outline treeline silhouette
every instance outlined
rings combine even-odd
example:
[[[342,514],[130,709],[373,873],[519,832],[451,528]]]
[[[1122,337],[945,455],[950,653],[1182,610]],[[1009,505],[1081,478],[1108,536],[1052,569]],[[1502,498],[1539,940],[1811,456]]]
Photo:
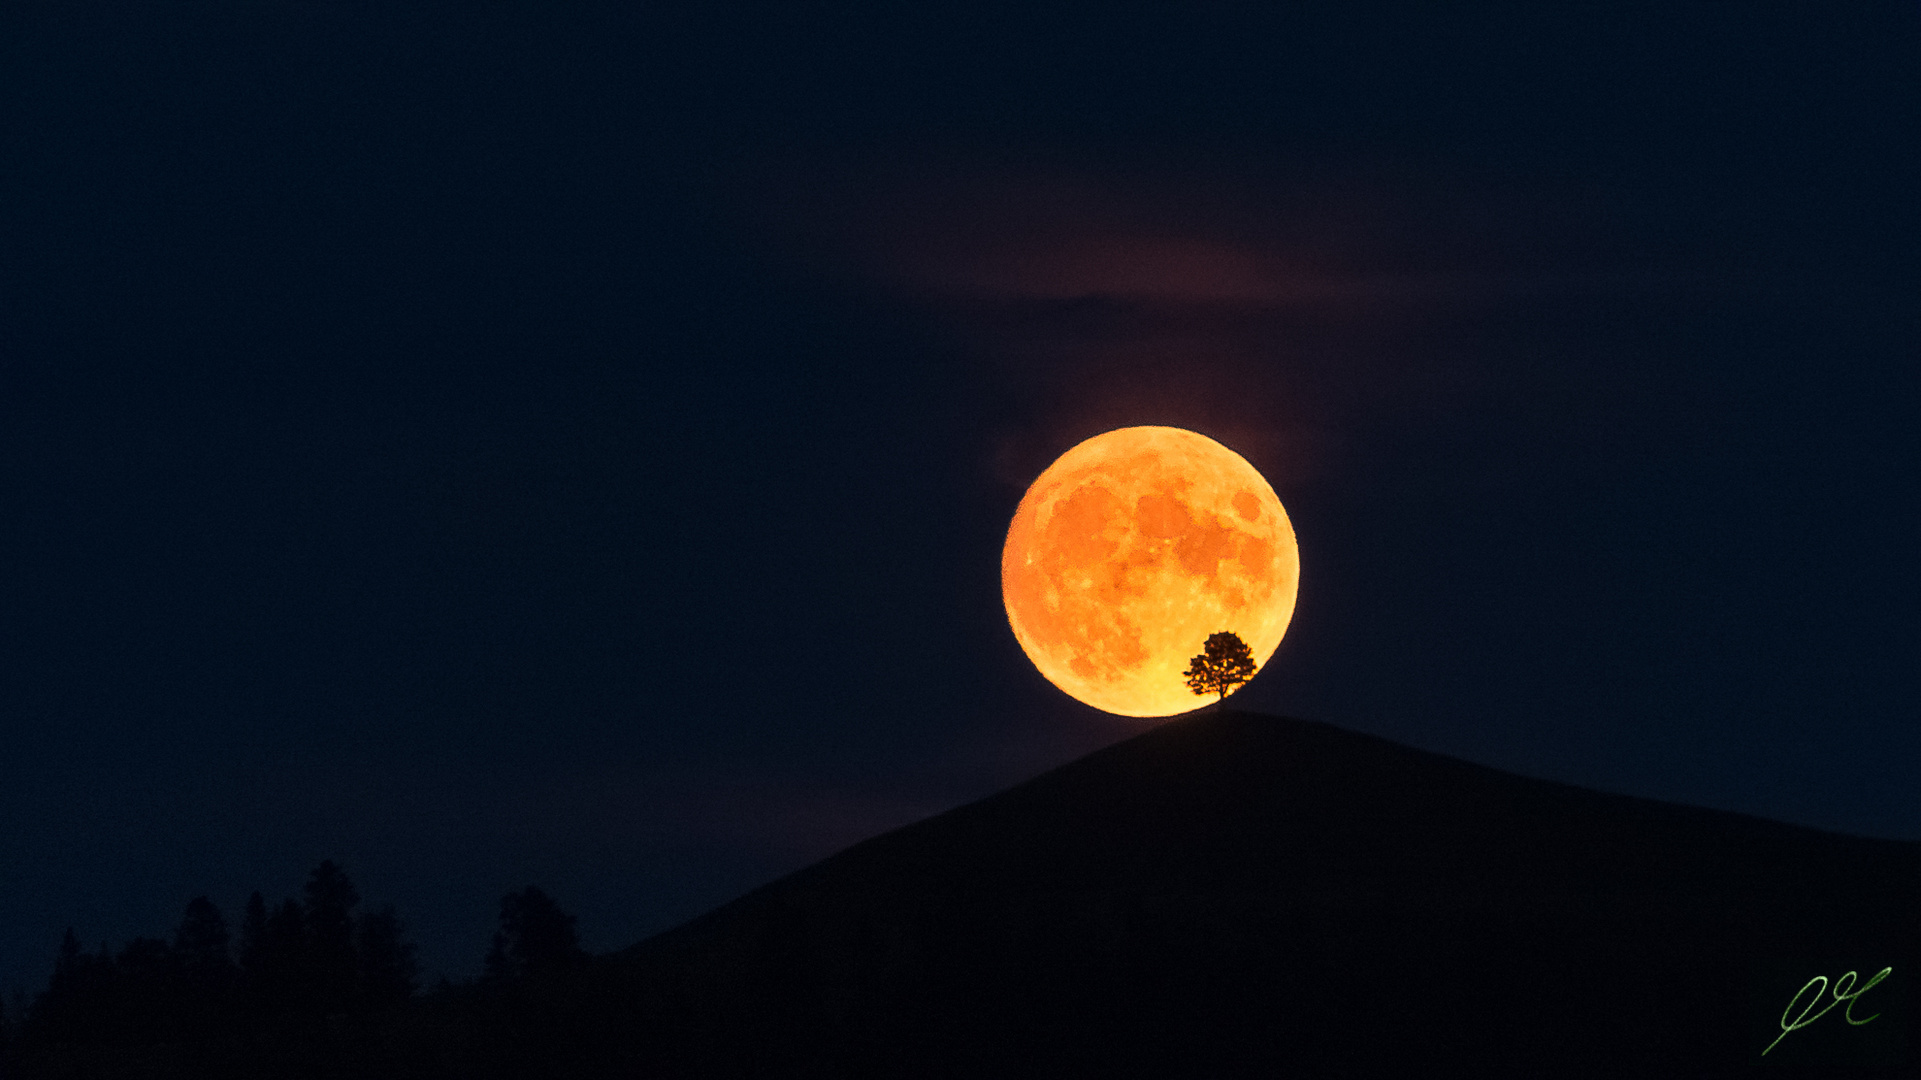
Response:
[[[420,993],[415,948],[392,907],[360,912],[358,890],[340,867],[327,860],[313,870],[300,895],[271,906],[258,891],[249,896],[236,933],[207,896],[192,899],[171,939],[138,937],[112,952],[105,944],[88,952],[70,927],[65,933],[49,983],[31,1002],[0,1010],[0,1077],[6,1080],[154,1078],[246,1078],[421,1077],[512,1075],[517,1056],[510,1042],[544,1030],[544,984],[591,961],[579,946],[573,918],[535,886],[506,895],[481,978]],[[522,1076],[546,1072],[530,1061]]]

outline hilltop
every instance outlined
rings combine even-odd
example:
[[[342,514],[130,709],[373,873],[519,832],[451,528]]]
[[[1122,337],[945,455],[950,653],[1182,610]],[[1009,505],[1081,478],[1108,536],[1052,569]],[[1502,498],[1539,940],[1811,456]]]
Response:
[[[1747,1076],[1794,989],[1826,966],[1905,969],[1921,925],[1921,844],[1858,837],[1532,779],[1313,722],[1250,714],[1198,714],[1162,725],[1001,793],[867,841],[598,963],[588,975],[547,989],[539,1015],[515,1037],[525,1060],[572,1070],[744,1076],[1398,1076],[1437,1070],[1477,1076]],[[1877,1064],[1902,1055],[1907,1002],[1896,977],[1876,989],[1886,1015],[1881,1027],[1847,1026],[1839,1013],[1788,1037],[1764,1066],[1786,1076],[1798,1060],[1827,1074],[1884,1075]]]

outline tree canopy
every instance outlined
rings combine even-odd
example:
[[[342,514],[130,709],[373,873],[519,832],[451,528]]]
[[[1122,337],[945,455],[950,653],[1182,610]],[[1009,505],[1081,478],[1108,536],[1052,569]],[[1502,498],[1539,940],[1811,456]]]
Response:
[[[1204,644],[1202,653],[1192,658],[1188,669],[1183,673],[1189,687],[1195,695],[1219,694],[1220,706],[1224,710],[1225,697],[1236,688],[1250,680],[1257,669],[1249,648],[1234,632],[1222,631],[1209,636]]]
[[[492,947],[485,959],[485,971],[490,978],[513,979],[565,968],[586,957],[579,947],[574,916],[567,914],[542,890],[530,885],[524,890],[507,894],[502,898],[500,917],[501,930],[495,934]]]

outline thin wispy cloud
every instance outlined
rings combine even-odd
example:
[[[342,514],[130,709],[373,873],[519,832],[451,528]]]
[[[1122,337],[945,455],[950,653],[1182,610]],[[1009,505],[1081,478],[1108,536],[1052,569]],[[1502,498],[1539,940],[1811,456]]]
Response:
[[[1531,396],[1584,398],[1578,384],[1596,361],[1522,339],[1534,311],[1569,305],[1627,306],[1755,287],[1717,268],[1666,263],[1615,203],[1591,192],[1430,168],[1325,170],[1229,168],[1200,163],[1058,167],[975,164],[960,166],[802,168],[764,173],[741,200],[779,251],[808,274],[892,299],[932,319],[940,334],[969,348],[1009,401],[1012,414],[986,453],[986,467],[1007,484],[1024,484],[1063,448],[1102,430],[1137,423],[1166,423],[1202,431],[1241,451],[1282,489],[1339,475],[1362,442],[1453,423],[1485,404]]]

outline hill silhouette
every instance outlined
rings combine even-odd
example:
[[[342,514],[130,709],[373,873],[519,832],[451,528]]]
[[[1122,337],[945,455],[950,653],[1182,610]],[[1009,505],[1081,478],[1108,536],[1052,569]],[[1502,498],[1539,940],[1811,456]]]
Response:
[[[357,890],[331,861],[317,867],[300,902],[250,898],[235,954],[212,901],[195,899],[175,936],[87,954],[70,931],[48,988],[21,1019],[0,1016],[0,1076],[353,1078],[844,1077],[1914,1077],[1912,963],[1921,952],[1921,844],[1863,838],[1531,779],[1317,723],[1211,710],[1170,722],[993,796],[867,841],[625,951],[593,957],[579,950],[570,915],[534,886],[506,895],[484,978],[414,994],[411,950],[391,909],[354,915]],[[1864,984],[1884,967],[1893,973],[1855,1002],[1783,1034],[1782,1017],[1815,975],[1818,995]]]
[[[1180,718],[998,794],[862,843],[590,967],[543,992],[545,1020],[516,1036],[526,1057],[572,1075],[913,1076],[1583,1076],[1912,1075],[1904,976],[1921,926],[1921,844],[1863,838],[1531,779],[1312,722],[1233,713]],[[1849,1024],[1839,1008],[1759,1058],[1795,991],[1813,975],[1895,967]]]

